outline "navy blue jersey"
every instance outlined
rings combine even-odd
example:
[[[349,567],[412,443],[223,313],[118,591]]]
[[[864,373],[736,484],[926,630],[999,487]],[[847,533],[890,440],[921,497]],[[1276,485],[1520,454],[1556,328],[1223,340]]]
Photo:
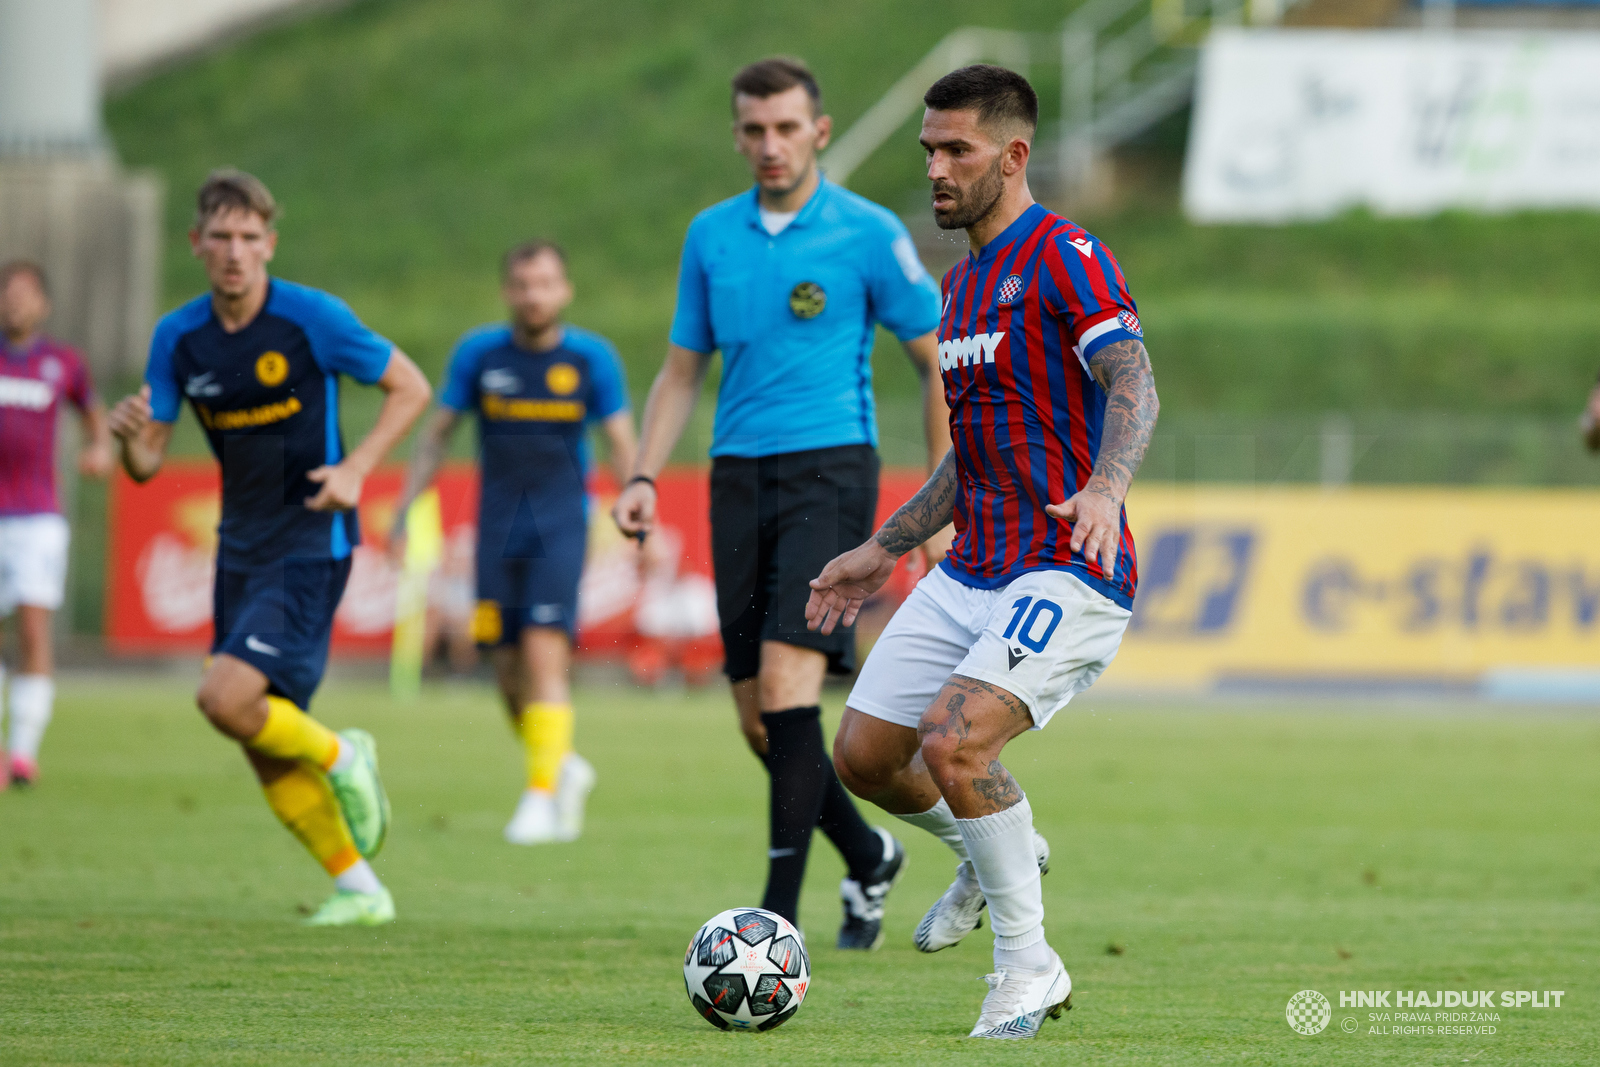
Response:
[[[450,410],[476,413],[480,436],[481,492],[479,525],[481,551],[509,558],[541,558],[545,555],[537,529],[543,524],[585,521],[587,453],[584,434],[588,425],[629,408],[621,363],[612,345],[601,336],[566,325],[558,346],[538,353],[518,346],[508,324],[479,327],[462,338],[452,354],[440,400]]]
[[[227,565],[254,566],[289,558],[346,559],[360,539],[356,512],[312,512],[303,503],[320,489],[306,474],[344,458],[339,419],[339,375],[346,374],[365,384],[376,383],[386,369],[393,345],[364,326],[341,300],[318,290],[273,278],[262,311],[235,334],[225,331],[213,312],[211,295],[201,296],[161,318],[154,333],[146,375],[155,420],[170,423],[177,419],[183,396],[187,396],[222,467],[222,508],[218,555]]]

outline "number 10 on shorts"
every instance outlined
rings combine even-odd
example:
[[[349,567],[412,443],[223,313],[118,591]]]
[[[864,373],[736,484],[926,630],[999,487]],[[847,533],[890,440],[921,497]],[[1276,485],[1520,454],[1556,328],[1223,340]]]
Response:
[[[1013,603],[1014,612],[1007,627],[1002,636],[1003,640],[1010,641],[1014,633],[1021,644],[1036,653],[1042,653],[1056,630],[1063,617],[1063,610],[1055,603],[1047,599],[1024,596]],[[1042,633],[1038,633],[1041,615],[1049,614],[1049,621],[1044,625]]]

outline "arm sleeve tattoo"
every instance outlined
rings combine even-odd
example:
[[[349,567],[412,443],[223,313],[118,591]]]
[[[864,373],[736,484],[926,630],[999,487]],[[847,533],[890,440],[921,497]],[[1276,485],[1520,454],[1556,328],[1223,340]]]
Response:
[[[1148,447],[1159,410],[1152,368],[1144,344],[1135,340],[1124,340],[1105,346],[1091,357],[1088,368],[1108,395],[1100,448],[1088,488],[1121,503]]]
[[[882,548],[894,555],[902,555],[921,544],[952,520],[957,478],[953,449],[947,452],[934,473],[917,493],[888,519],[875,535],[875,539]]]

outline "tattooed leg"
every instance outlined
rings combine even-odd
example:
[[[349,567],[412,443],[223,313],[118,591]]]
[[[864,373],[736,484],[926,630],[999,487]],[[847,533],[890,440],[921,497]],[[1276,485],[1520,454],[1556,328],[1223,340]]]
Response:
[[[921,756],[935,785],[958,818],[977,818],[1010,808],[1023,798],[1021,788],[999,760],[1003,745],[1033,725],[1026,704],[1012,693],[989,683],[957,675],[951,677],[924,715],[918,729]]]

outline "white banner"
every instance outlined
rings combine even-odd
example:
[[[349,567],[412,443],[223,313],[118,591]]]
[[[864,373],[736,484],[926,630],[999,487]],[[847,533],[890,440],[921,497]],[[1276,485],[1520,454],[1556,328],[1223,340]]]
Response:
[[[1184,179],[1184,210],[1198,222],[1272,222],[1323,217],[1360,205],[1386,215],[1417,215],[1452,208],[1493,210],[1600,206],[1600,33],[1549,33],[1218,29],[1203,49]]]

